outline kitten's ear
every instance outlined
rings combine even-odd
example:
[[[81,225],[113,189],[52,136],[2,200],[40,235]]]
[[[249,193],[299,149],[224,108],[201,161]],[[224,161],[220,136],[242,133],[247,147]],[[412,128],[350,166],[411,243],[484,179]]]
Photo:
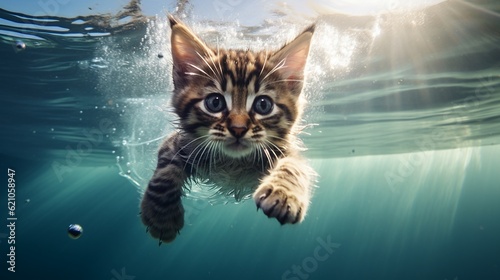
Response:
[[[287,85],[291,91],[298,94],[302,88],[302,82],[304,78],[304,70],[308,55],[311,41],[314,32],[315,26],[311,25],[293,40],[285,45],[270,58],[276,65],[280,65],[278,71],[283,79],[287,80]]]
[[[204,58],[209,57],[215,53],[200,39],[185,25],[174,17],[170,15],[168,16],[172,32],[171,35],[171,48],[173,63],[174,84],[175,88],[180,88],[186,85],[189,75],[185,72],[192,72],[196,70],[196,67],[200,67],[204,63]]]

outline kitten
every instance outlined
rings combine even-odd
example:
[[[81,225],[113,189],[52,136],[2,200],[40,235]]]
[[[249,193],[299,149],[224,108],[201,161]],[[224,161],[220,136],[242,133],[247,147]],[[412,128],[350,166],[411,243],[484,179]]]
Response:
[[[151,236],[165,242],[172,242],[184,224],[184,211],[181,201],[184,186],[194,179],[206,180],[210,183],[219,186],[221,191],[234,195],[237,200],[251,190],[256,204],[267,216],[275,218],[282,224],[289,223],[294,224],[303,221],[308,207],[315,173],[299,155],[300,143],[296,136],[299,131],[296,122],[301,116],[303,102],[300,96],[303,86],[304,70],[315,25],[309,27],[294,39],[276,52],[214,49],[209,47],[182,23],[170,15],[174,90],[172,103],[181,125],[162,145],[159,151],[157,167],[141,201],[141,218]]]

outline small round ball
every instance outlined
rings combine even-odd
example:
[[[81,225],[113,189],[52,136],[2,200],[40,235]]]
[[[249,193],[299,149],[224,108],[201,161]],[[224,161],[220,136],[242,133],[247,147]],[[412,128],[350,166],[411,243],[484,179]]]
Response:
[[[14,47],[15,45],[16,50],[18,51],[22,51],[26,49],[26,44],[22,41],[16,41]]]
[[[80,225],[76,224],[70,224],[68,228],[68,234],[70,238],[74,239],[78,239],[81,235],[83,233],[83,229]]]

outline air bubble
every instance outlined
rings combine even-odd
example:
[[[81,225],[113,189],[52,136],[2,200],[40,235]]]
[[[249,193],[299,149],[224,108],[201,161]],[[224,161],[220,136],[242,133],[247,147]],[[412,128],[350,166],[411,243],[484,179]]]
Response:
[[[127,145],[127,141],[126,140],[122,140],[122,145],[125,146]]]
[[[16,53],[22,51],[24,51],[26,49],[26,45],[23,41],[17,40],[19,41],[16,41],[13,45],[14,50]]]
[[[81,69],[88,69],[89,67],[89,62],[87,61],[78,61],[78,67]]]

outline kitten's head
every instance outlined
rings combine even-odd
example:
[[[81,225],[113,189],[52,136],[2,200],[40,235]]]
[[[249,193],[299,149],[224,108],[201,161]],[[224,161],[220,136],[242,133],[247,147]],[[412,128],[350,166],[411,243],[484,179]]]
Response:
[[[247,50],[227,50],[209,47],[183,24],[170,16],[173,66],[174,93],[172,103],[180,119],[181,129],[207,143],[217,144],[210,146],[233,158],[238,158],[250,155],[254,152],[261,150],[267,153],[268,149],[282,153],[289,144],[289,134],[302,111],[300,95],[303,86],[304,70],[314,29],[314,26],[309,27],[292,41],[275,52],[262,51],[254,52]]]

